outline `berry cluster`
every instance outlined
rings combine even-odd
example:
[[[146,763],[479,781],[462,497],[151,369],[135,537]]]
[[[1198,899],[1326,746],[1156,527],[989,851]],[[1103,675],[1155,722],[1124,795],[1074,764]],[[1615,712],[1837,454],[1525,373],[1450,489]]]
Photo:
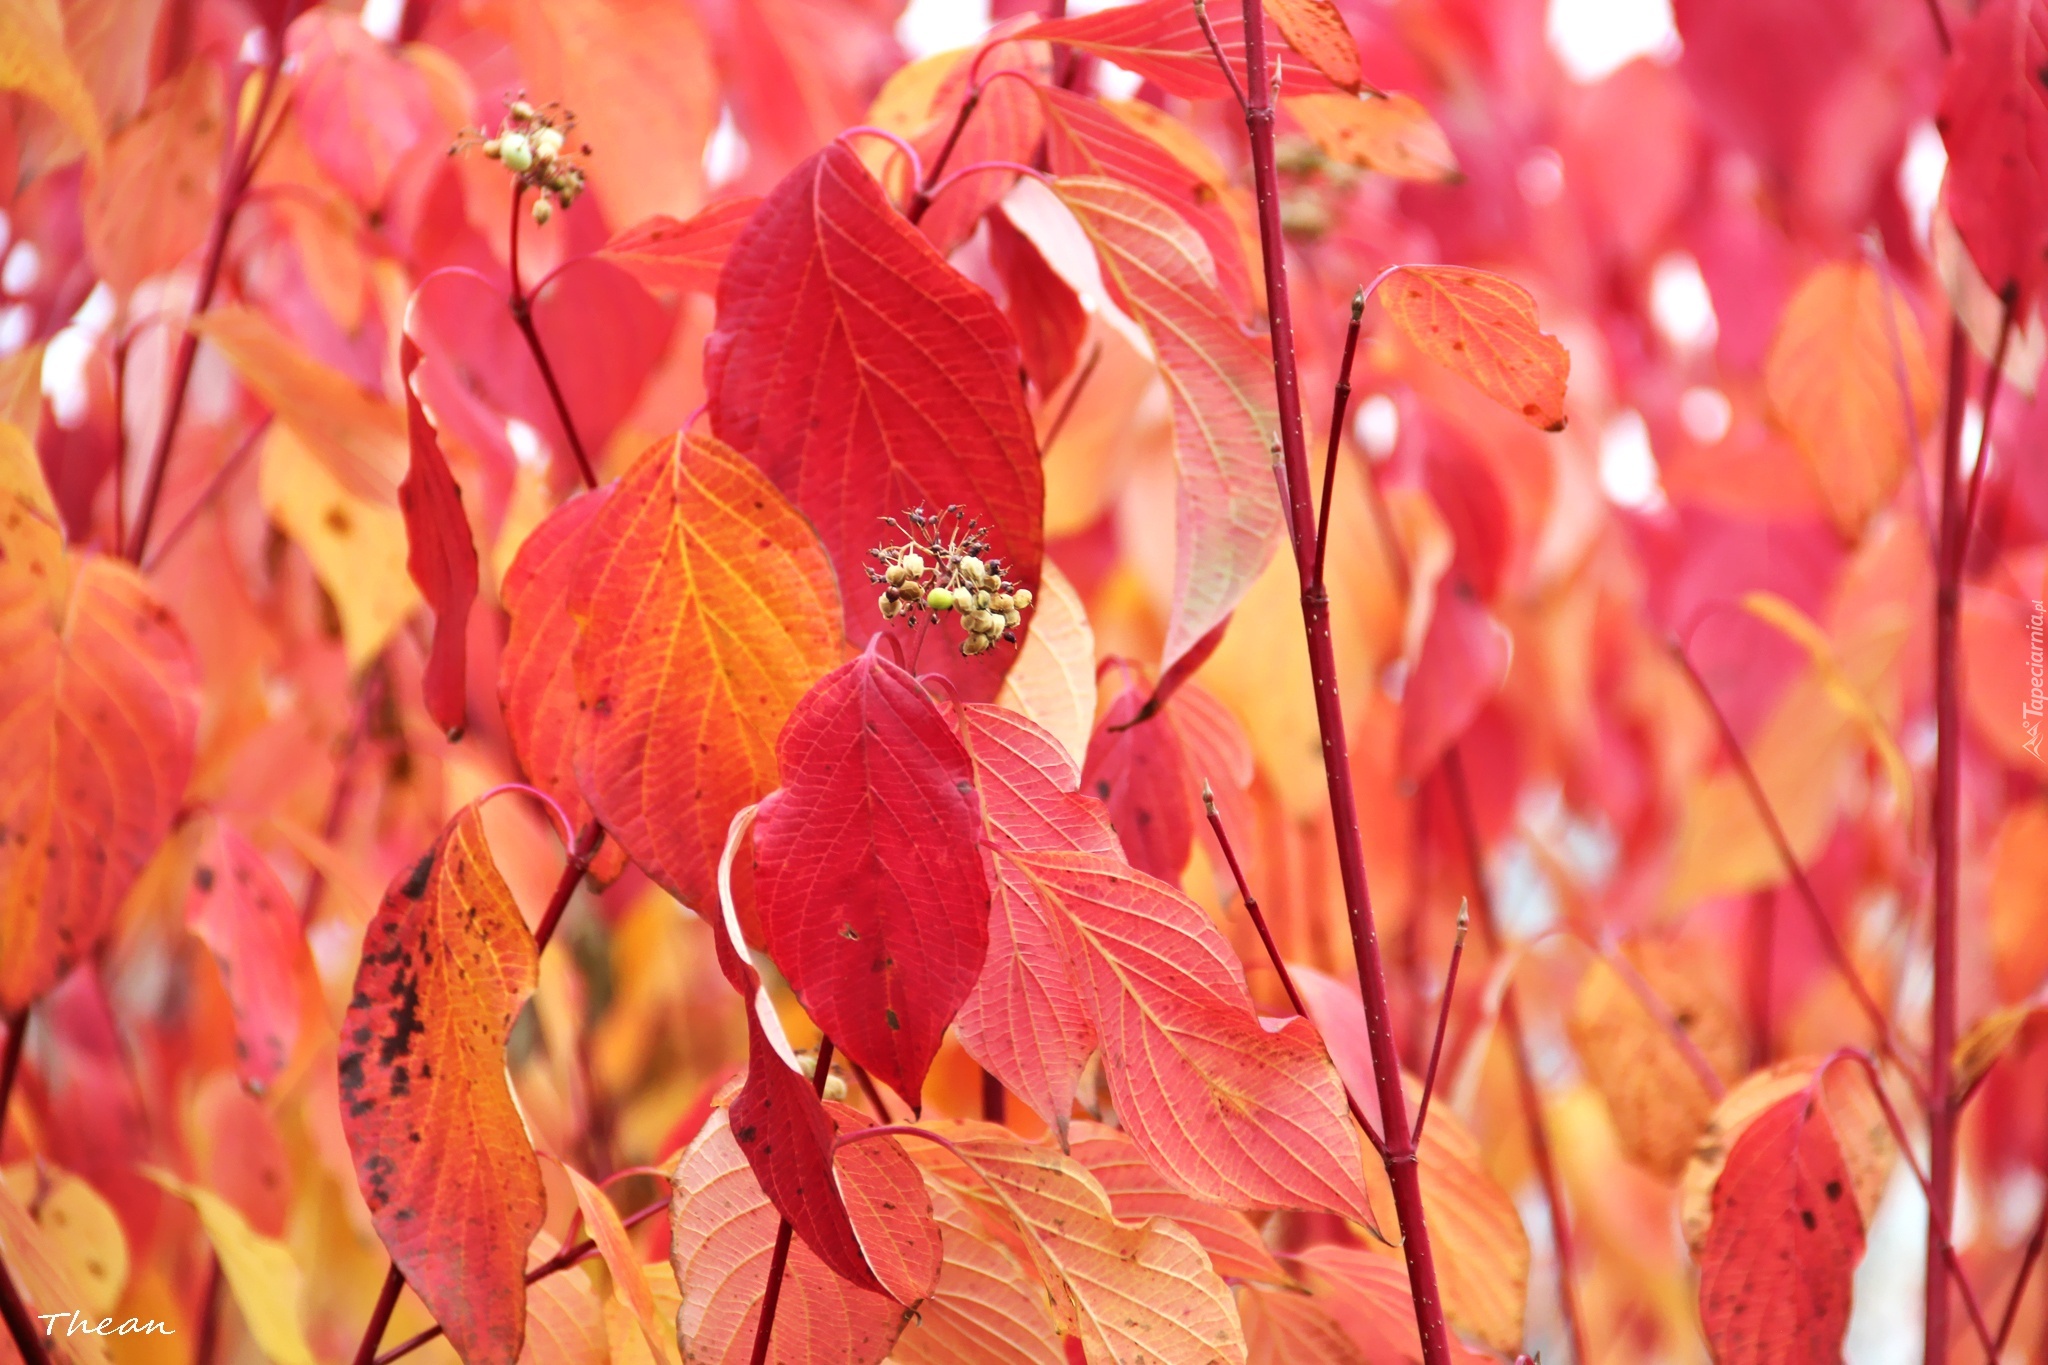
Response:
[[[512,100],[496,134],[474,133],[484,156],[500,162],[513,173],[523,187],[540,193],[531,210],[537,225],[546,225],[557,205],[566,211],[584,190],[585,172],[567,154],[567,136],[575,127],[574,115],[552,104],[538,109],[523,98]],[[577,154],[588,156],[592,148],[581,143]],[[451,154],[463,150],[468,138],[451,149]]]
[[[988,536],[957,504],[930,516],[920,508],[905,513],[908,529],[894,517],[883,520],[905,538],[902,542],[869,551],[882,567],[868,570],[871,581],[883,587],[878,601],[883,617],[915,626],[924,615],[934,627],[946,613],[956,613],[966,636],[959,645],[962,655],[971,656],[989,651],[999,639],[1014,645],[1021,614],[1032,605],[1031,590],[1006,583],[1000,561],[988,556]],[[950,532],[944,523],[954,521]]]

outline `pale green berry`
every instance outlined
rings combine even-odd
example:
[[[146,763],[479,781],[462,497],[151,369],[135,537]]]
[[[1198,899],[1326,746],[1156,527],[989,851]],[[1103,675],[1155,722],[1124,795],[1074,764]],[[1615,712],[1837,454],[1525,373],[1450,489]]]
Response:
[[[950,610],[955,604],[954,594],[948,589],[941,587],[931,589],[926,597],[927,605],[936,611],[943,611]]]
[[[524,135],[516,132],[504,134],[499,140],[499,158],[509,169],[523,173],[532,167],[534,159],[531,141]]]

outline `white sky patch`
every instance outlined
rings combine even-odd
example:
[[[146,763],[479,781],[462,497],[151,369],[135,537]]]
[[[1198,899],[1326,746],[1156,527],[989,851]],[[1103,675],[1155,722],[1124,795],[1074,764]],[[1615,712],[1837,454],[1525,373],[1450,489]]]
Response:
[[[702,158],[702,164],[709,186],[714,189],[733,182],[746,169],[750,156],[750,147],[738,130],[729,106],[722,106],[718,122],[706,143]]]
[[[1353,419],[1353,437],[1370,459],[1376,462],[1385,460],[1393,453],[1399,437],[1400,419],[1398,407],[1386,394],[1372,394],[1357,406]]]
[[[1636,510],[1650,511],[1662,508],[1666,503],[1646,423],[1639,412],[1627,408],[1610,419],[1602,431],[1599,450],[1599,481],[1607,497],[1616,505]]]
[[[1659,259],[1653,269],[1650,291],[1650,309],[1653,322],[1666,341],[1681,351],[1695,351],[1712,345],[1718,336],[1718,320],[1708,287],[1696,259],[1687,252],[1671,252]]]
[[[1688,389],[1679,397],[1679,420],[1689,436],[1703,445],[1716,444],[1725,437],[1732,425],[1732,407],[1726,395],[1716,388],[1702,386]]]
[[[1913,226],[1916,240],[1925,243],[1929,238],[1931,219],[1945,175],[1948,160],[1944,143],[1931,121],[1922,121],[1911,129],[1898,173],[1897,185]]]
[[[405,0],[365,0],[358,19],[364,30],[379,41],[390,42],[396,38],[405,9]]]
[[[15,296],[24,295],[33,289],[41,274],[41,253],[34,242],[25,240],[16,244],[6,255],[4,266],[0,266],[0,288]]]
[[[1553,53],[1571,76],[1581,83],[1597,82],[1640,55],[1667,61],[1675,59],[1682,47],[1668,0],[1549,0],[1545,35]]]
[[[89,404],[87,368],[114,316],[115,308],[111,292],[104,282],[97,283],[69,324],[52,336],[44,352],[39,384],[59,426],[73,430],[84,420]]]
[[[1961,471],[1967,474],[1974,470],[1984,430],[1984,416],[1982,408],[1974,400],[1965,404],[1961,434]]]
[[[523,420],[509,417],[506,421],[506,432],[507,442],[518,464],[529,471],[544,472],[548,467],[549,459],[535,428]]]
[[[896,24],[896,36],[912,60],[976,44],[990,26],[990,6],[987,0],[912,0]]]

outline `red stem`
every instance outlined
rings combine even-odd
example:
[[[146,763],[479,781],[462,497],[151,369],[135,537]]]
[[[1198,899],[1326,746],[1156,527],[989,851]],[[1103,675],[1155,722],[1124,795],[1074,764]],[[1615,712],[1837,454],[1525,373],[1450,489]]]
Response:
[[[1919,1098],[1927,1098],[1927,1083],[1907,1062],[1893,1038],[1890,1021],[1862,981],[1795,852],[1745,750],[1722,709],[1680,642],[1674,640],[1669,648],[1715,723],[1723,747],[1767,832],[1817,936],[1875,1030],[1878,1051],[1899,1067]]]
[[[1956,551],[1959,573],[1967,560],[1988,459],[1993,415],[2000,390],[2002,371],[2015,322],[2013,294],[2009,291],[2002,299],[2000,327],[1984,379],[1982,396],[1979,404],[1982,422],[1975,459],[1971,472],[1966,505],[1958,532],[1959,542]]]
[[[1753,1071],[1767,1063],[1771,1053],[1771,1017],[1775,936],[1775,905],[1772,891],[1760,890],[1752,894],[1747,931],[1745,990],[1750,1035],[1750,1067]]]
[[[278,84],[284,53],[282,30],[266,33],[269,50],[262,73],[264,83],[251,120],[243,136],[231,137],[216,210],[209,230],[197,290],[174,357],[171,387],[147,469],[143,499],[123,551],[129,562],[140,564],[164,486],[170,456],[186,400],[199,339],[189,322],[209,309],[224,263],[228,239],[256,164],[257,140]]]
[[[1438,1017],[1414,1125],[1413,1144],[1419,1150],[1436,1079],[1451,1012],[1454,991],[1469,925],[1469,915],[1465,906],[1461,904],[1457,923],[1456,936],[1443,990]]]
[[[1208,821],[1221,848],[1247,914],[1257,931],[1269,960],[1295,1013],[1300,1017],[1309,1018],[1308,1011],[1256,899],[1251,892],[1206,781],[1203,794]],[[1386,1155],[1385,1143],[1348,1087],[1344,1091],[1350,1114],[1383,1160]]]
[[[524,290],[519,267],[519,241],[525,184],[515,181],[512,195],[509,231],[508,264],[510,283],[509,308],[516,324],[526,341],[556,412],[586,488],[595,489],[598,484],[596,473],[575,426],[564,397],[531,316],[531,300]]]
[[[376,1360],[376,1349],[383,1336],[405,1283],[403,1275],[393,1262],[388,1268],[386,1277],[354,1358],[354,1365],[372,1365]]]
[[[1960,768],[1959,614],[1963,526],[1960,478],[1961,431],[1968,376],[1967,340],[1960,321],[1951,321],[1944,433],[1943,437],[1935,621],[1935,698],[1937,741],[1933,819],[1934,858],[1933,974],[1926,1104],[1929,1159],[1929,1230],[1925,1290],[1924,1365],[1946,1365],[1949,1343],[1948,1267],[1935,1235],[1950,1222],[1956,1183],[1955,1109],[1951,1097],[1951,1064],[1958,1022],[1957,978]]]
[[[765,1365],[793,1234],[793,1227],[786,1217],[780,1222],[770,1266],[760,1319],[751,1356],[752,1365]],[[828,1035],[821,1038],[814,1066],[813,1079],[815,1093],[822,1096],[831,1068],[834,1046]]]
[[[595,1241],[586,1238],[527,1271],[524,1278],[528,1286],[562,1271],[572,1268],[599,1253]],[[437,1324],[418,1333],[375,1357],[368,1365],[388,1365],[444,1335],[444,1329]],[[624,1229],[630,1230],[670,1207],[670,1199],[665,1196],[622,1218],[621,1223]]]
[[[1262,0],[1243,0],[1249,92],[1246,119],[1256,193],[1263,274],[1271,326],[1271,340],[1290,533],[1302,590],[1301,603],[1342,885],[1372,1057],[1386,1148],[1384,1160],[1396,1207],[1424,1365],[1450,1365],[1450,1348],[1422,1191],[1365,866],[1356,796],[1341,705],[1327,591],[1311,580],[1315,512],[1309,500],[1310,485],[1280,214],[1273,110],[1269,83]]]
[[[36,1319],[30,1316],[3,1258],[0,1258],[0,1312],[23,1360],[30,1365],[51,1365],[44,1337],[38,1332]],[[5,1051],[0,1054],[0,1140],[4,1140],[6,1115],[13,1085],[18,1074],[24,1043],[29,1010],[25,1007],[5,1019],[6,1034]]]
[[[905,213],[907,220],[914,225],[920,222],[933,201],[936,186],[947,162],[955,150],[968,121],[980,102],[986,83],[977,81],[963,99],[949,134],[930,167],[926,168],[920,184],[915,189]]]
[[[141,567],[148,573],[161,563],[196,521],[212,499],[241,468],[271,424],[272,417],[267,415],[259,420],[230,454],[148,555]]]
[[[554,934],[566,907],[604,841],[606,831],[594,820],[586,822],[578,834],[565,866],[534,935],[537,954],[544,951]]]
[[[1354,296],[1339,369],[1328,439],[1317,524],[1314,562],[1311,581],[1318,589],[1325,585],[1325,565],[1336,468],[1351,392],[1351,377],[1365,300],[1362,287]]]
[[[1237,102],[1249,120],[1251,107],[1235,70],[1229,62],[1207,13],[1206,0],[1194,0],[1194,9],[1200,29],[1219,67],[1223,72]]]
[[[5,1123],[12,1091],[17,1077],[24,1048],[29,1010],[26,1006],[5,1019],[6,1039],[4,1053],[0,1053],[0,1139],[4,1139]]]
[[[2042,1255],[2044,1243],[2048,1243],[2048,1196],[2044,1196],[2043,1203],[2005,1307],[1994,1342],[1994,1349],[1986,1365],[1995,1365],[2002,1355],[2015,1325],[2018,1310],[2032,1272]]]
[[[1544,1117],[1540,1090],[1535,1082],[1515,988],[1511,982],[1503,988],[1499,1009],[1500,1023],[1511,1047],[1519,1098],[1534,1160],[1549,1210],[1558,1270],[1559,1297],[1577,1365],[1591,1365],[1574,1281],[1575,1241]],[[1484,868],[1482,844],[1458,745],[1453,744],[1446,752],[1440,765],[1464,848],[1482,938],[1490,955],[1498,953],[1501,945],[1498,922]]]

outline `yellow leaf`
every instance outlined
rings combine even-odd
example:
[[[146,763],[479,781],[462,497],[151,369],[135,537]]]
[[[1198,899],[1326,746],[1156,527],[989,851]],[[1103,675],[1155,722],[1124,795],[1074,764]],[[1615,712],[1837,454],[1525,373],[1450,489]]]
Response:
[[[2036,1000],[1995,1011],[1976,1022],[1956,1045],[1952,1062],[1952,1096],[1959,1101],[2014,1045],[2030,1022],[2048,1016],[2048,1005]]]
[[[1765,362],[1765,386],[1772,410],[1795,442],[1822,489],[1833,521],[1845,537],[1858,537],[1868,517],[1888,500],[1909,464],[1915,438],[1933,413],[1934,395],[1925,344],[1912,310],[1869,264],[1832,261],[1810,273],[1786,307]]]
[[[129,1276],[130,1256],[124,1230],[111,1206],[88,1182],[74,1174],[26,1161],[5,1168],[4,1189],[29,1213],[82,1296],[77,1306],[95,1315],[111,1312],[119,1302]]]
[[[71,1276],[65,1256],[5,1186],[0,1186],[0,1254],[31,1317],[77,1311],[82,1318],[85,1296]],[[47,1326],[47,1341],[60,1365],[109,1365],[105,1337],[68,1330],[77,1325],[75,1320]]]
[[[1444,132],[1418,100],[1398,93],[1376,98],[1362,98],[1338,94],[1305,95],[1286,99],[1282,104],[1329,158],[1347,165],[1401,179],[1428,182],[1447,182],[1461,179],[1459,164]]]
[[[407,543],[403,517],[396,507],[372,503],[350,492],[289,426],[274,425],[264,438],[259,484],[262,502],[271,519],[306,552],[315,574],[334,601],[341,621],[346,654],[351,669],[359,669],[372,660],[421,601],[406,568]]]
[[[192,1204],[217,1255],[221,1271],[257,1346],[277,1365],[316,1365],[298,1316],[303,1277],[289,1249],[281,1242],[256,1233],[238,1209],[212,1192],[192,1186],[161,1170],[144,1167],[144,1173],[168,1191]]]
[[[75,133],[90,159],[97,163],[104,151],[104,142],[98,114],[90,93],[65,44],[63,17],[56,0],[13,0],[0,7],[0,90],[20,90],[51,108]]]

